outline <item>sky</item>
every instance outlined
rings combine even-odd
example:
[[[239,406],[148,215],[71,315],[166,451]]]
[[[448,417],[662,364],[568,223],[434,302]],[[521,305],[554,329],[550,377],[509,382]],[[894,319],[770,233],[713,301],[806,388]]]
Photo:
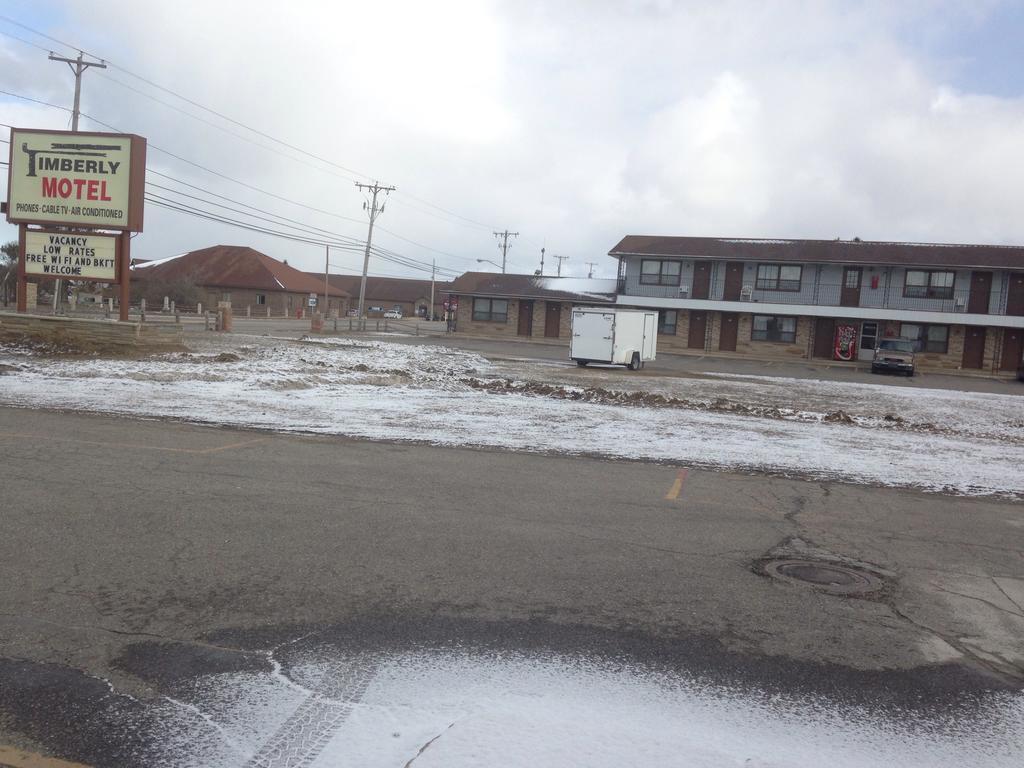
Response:
[[[554,255],[567,256],[562,274],[613,277],[616,263],[606,253],[626,234],[893,240],[1024,244],[1024,151],[1024,74],[1019,65],[1024,3],[983,0],[688,2],[665,0],[305,2],[180,2],[6,0],[0,15],[0,90],[65,107],[59,110],[0,93],[0,124],[68,129],[74,80],[66,65],[47,61],[47,50],[74,56],[76,46],[113,64],[84,74],[81,130],[109,130],[92,119],[149,139],[150,193],[230,218],[352,245],[331,250],[332,271],[357,273],[368,224],[357,180],[395,186],[374,230],[374,244],[406,258],[419,270],[373,257],[369,273],[424,277],[435,259],[442,277],[477,268],[495,271],[502,258],[493,231],[511,230],[508,271],[534,272],[546,248],[545,274],[554,274]],[[282,239],[150,205],[132,256],[155,259],[215,244],[248,245],[304,269],[323,270],[324,246]],[[3,223],[0,239],[15,239],[16,228]],[[47,40],[14,21],[62,41]]]

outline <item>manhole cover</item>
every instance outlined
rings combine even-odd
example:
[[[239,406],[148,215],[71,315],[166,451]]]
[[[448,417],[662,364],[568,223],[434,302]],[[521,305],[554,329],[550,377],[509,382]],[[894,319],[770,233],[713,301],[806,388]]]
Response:
[[[883,580],[873,573],[833,563],[809,560],[788,559],[769,561],[763,568],[768,575],[782,580],[807,584],[832,594],[851,595],[865,594],[879,590],[884,586]]]

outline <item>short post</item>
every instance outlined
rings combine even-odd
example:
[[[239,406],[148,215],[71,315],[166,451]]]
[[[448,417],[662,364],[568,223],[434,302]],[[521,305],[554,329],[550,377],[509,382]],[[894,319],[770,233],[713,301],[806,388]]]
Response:
[[[172,313],[176,313],[176,304],[173,300],[170,303],[170,312]]]
[[[146,310],[146,299],[142,298],[140,302],[140,310],[143,315],[145,314]]]
[[[228,301],[218,303],[218,318],[219,316],[218,330],[226,332],[231,332],[233,328],[233,320],[231,303]]]
[[[108,316],[113,313],[113,299],[114,298],[110,297],[107,300],[108,312]]]
[[[163,311],[165,312],[169,311],[170,307],[170,301],[168,296],[164,296],[163,299]]]
[[[333,329],[334,333],[338,333],[338,316],[335,312],[335,314],[333,318]]]
[[[203,313],[204,321],[204,330],[209,332],[210,328],[210,317],[209,312]]]
[[[251,318],[251,305],[247,305],[246,312],[246,314],[247,318]]]
[[[174,313],[175,323],[179,324],[181,323],[181,319],[180,315],[181,314],[176,311]]]
[[[197,315],[201,315],[203,314],[202,303],[200,302],[201,303],[197,303]]]
[[[266,315],[268,319],[271,317],[271,311],[270,306],[268,303],[266,310]]]

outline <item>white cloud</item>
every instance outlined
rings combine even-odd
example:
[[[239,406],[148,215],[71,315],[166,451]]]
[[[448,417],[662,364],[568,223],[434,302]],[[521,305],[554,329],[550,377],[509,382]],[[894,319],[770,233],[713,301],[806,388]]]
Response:
[[[68,4],[69,21],[55,32],[228,115],[400,188],[380,222],[384,228],[463,258],[451,259],[380,233],[380,245],[458,270],[475,267],[475,257],[493,258],[495,243],[488,229],[428,215],[406,192],[485,224],[522,232],[509,255],[519,269],[533,269],[542,241],[551,252],[573,255],[566,271],[578,275],[595,256],[609,275],[613,264],[602,255],[624,234],[637,233],[1024,242],[1017,201],[1024,196],[1024,158],[1018,149],[1024,118],[1024,101],[967,92],[949,82],[956,61],[927,58],[903,39],[911,26],[934,36],[950,25],[972,22],[992,9],[967,2],[770,3],[579,2],[199,3],[154,4],[142,15],[129,0],[106,0],[81,10]],[[332,219],[258,195],[152,152],[151,165],[226,195],[355,237],[364,236],[361,198],[348,177],[311,170],[306,161],[269,154],[152,103],[102,78],[106,75],[139,86],[121,71],[86,74],[84,110],[215,170],[358,221]],[[158,257],[217,242],[243,242],[316,269],[321,251],[188,219],[152,208],[136,248],[141,256]],[[4,43],[17,57],[10,89],[70,102],[70,77],[38,51]],[[0,121],[26,120],[24,109],[0,100]],[[31,120],[47,114],[55,128],[67,124],[59,113],[34,111]],[[41,72],[37,92],[27,73]],[[358,258],[338,255],[353,270]]]

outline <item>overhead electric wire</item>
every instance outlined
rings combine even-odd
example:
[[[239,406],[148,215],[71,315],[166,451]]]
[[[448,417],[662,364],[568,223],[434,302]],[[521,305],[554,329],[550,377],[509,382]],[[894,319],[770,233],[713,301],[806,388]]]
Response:
[[[364,247],[357,244],[339,242],[311,236],[303,236],[237,220],[182,203],[178,203],[147,193],[145,200],[155,206],[203,219],[283,239],[319,246],[328,246],[335,249],[357,253],[362,252]],[[371,252],[375,253],[381,260],[425,272],[432,272],[432,266],[415,263],[403,258],[398,258],[375,252],[371,247]]]
[[[116,69],[152,87],[237,126],[285,147],[343,171],[367,179],[374,179],[371,175],[360,172],[304,149],[215,110],[115,63],[69,44],[6,16],[0,15],[0,19],[73,50],[79,50],[103,61],[111,68]],[[407,192],[400,192],[399,194],[469,224],[485,229],[494,229],[493,226],[462,215]]]
[[[0,34],[15,40],[48,53],[52,53],[52,49],[47,48],[38,44],[20,37],[4,30],[0,30]]]
[[[284,202],[309,210],[343,220],[362,224],[362,221],[326,210],[313,207],[268,191],[221,173],[162,148],[147,141],[148,147],[208,173],[246,188]],[[186,186],[190,186],[222,199],[263,212],[280,219],[287,219],[285,217],[270,213],[241,202],[202,189],[186,182],[182,182],[168,175],[152,169],[146,170]],[[375,253],[382,258],[396,258],[409,259],[406,265],[413,269],[430,270],[435,267],[424,262],[419,262],[392,252],[371,248],[371,253]],[[67,112],[72,112],[69,108],[5,90],[0,90],[0,94],[4,94],[16,98],[54,108]],[[80,115],[101,126],[117,132],[124,133],[122,129],[105,122],[86,113],[80,111]],[[432,250],[437,250],[411,240],[395,233],[388,231],[390,235],[409,242],[414,245]],[[459,257],[452,254],[443,254],[453,258],[468,260],[464,257]],[[334,233],[330,233],[332,237],[347,237]],[[240,211],[234,211],[254,218],[258,218]],[[320,229],[309,225],[302,225],[307,228]],[[219,205],[208,200],[206,204]],[[357,238],[347,238],[357,242]],[[301,240],[305,242],[313,242],[309,240]],[[273,222],[279,226],[282,225],[277,222]],[[158,201],[154,204],[161,205]],[[211,218],[207,215],[203,218]],[[224,223],[228,223],[226,219]]]

